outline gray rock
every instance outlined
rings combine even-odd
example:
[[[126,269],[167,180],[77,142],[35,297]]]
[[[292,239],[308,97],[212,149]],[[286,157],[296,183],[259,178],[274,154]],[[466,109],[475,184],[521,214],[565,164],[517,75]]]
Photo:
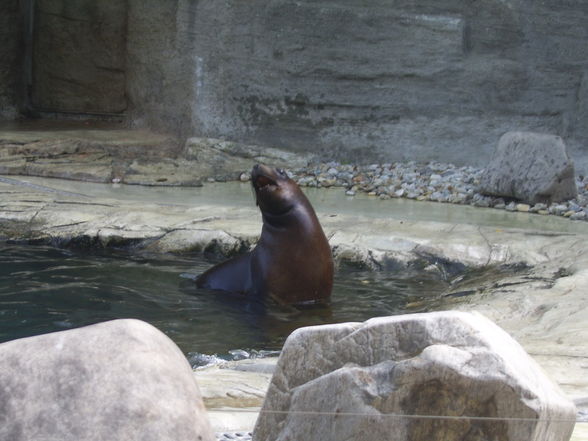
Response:
[[[169,157],[174,155],[175,141],[169,137],[145,131],[121,130],[94,130],[75,123],[70,130],[51,130],[41,125],[35,130],[15,130],[0,132],[0,143],[2,147],[0,154],[0,173],[36,176],[105,183],[114,181],[134,183],[145,183],[151,185],[164,185],[164,180],[168,183],[183,184],[204,173],[197,169],[203,165],[193,163],[183,168],[188,178],[183,180],[173,179],[181,168]],[[127,173],[131,175],[125,179]]]
[[[204,164],[194,164],[194,162],[169,159],[164,158],[157,161],[158,162],[135,160],[124,170],[124,174],[121,180],[124,184],[158,186],[202,186],[201,176],[207,176],[211,169]]]
[[[183,153],[186,159],[206,164],[212,169],[225,174],[234,173],[245,170],[250,170],[255,163],[271,164],[276,167],[291,168],[303,167],[315,157],[311,154],[298,154],[275,148],[270,148],[227,141],[222,139],[202,138],[194,137],[187,140]]]
[[[190,224],[182,225],[185,229],[179,229],[173,230],[159,238],[150,241],[145,247],[146,251],[159,253],[174,252],[189,253],[211,251],[217,252],[222,255],[233,255],[248,245],[245,241],[237,239],[223,231],[212,231],[204,229],[200,229],[195,231],[187,229]],[[198,220],[197,222],[206,222],[210,220],[215,220],[215,216]],[[120,232],[114,232],[115,234]]]
[[[516,441],[567,441],[572,433],[576,411],[574,405],[545,375],[541,369],[509,335],[486,318],[476,313],[442,312],[371,319],[363,323],[347,323],[298,329],[287,339],[254,431],[255,441],[307,440],[385,440],[394,434],[394,440],[433,440],[496,439]],[[486,422],[475,417],[498,418]],[[551,419],[568,421],[555,423],[543,422]],[[446,416],[450,418],[428,418],[423,416]]]
[[[558,202],[574,198],[577,194],[573,163],[568,156],[565,144],[560,137],[551,135],[527,132],[508,132],[500,138],[494,155],[481,177],[480,184],[480,191],[485,194],[515,198],[533,205],[539,202]]]
[[[542,203],[537,203],[529,210],[530,212],[535,213],[547,209],[547,205]]]
[[[15,441],[43,440],[78,441],[109,440],[113,441],[150,440],[199,440],[212,441],[214,437],[190,366],[180,350],[168,337],[147,323],[136,320],[118,320],[81,328],[11,341],[0,345],[0,439]]]
[[[447,202],[449,199],[449,194],[446,194],[448,193],[444,191],[442,192],[438,191],[431,193],[430,199],[434,201],[443,202]]]
[[[455,194],[451,196],[449,200],[451,203],[462,204],[466,202],[466,196],[463,194]]]
[[[563,204],[554,204],[549,207],[549,211],[551,214],[560,215],[561,215],[568,210],[568,209],[567,205]]]
[[[577,212],[576,212],[570,216],[570,219],[575,220],[585,220],[587,216],[585,211],[579,211]]]

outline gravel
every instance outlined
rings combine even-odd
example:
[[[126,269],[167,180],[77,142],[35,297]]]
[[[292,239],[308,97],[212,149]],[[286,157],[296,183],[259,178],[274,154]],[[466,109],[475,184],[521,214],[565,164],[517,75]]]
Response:
[[[577,176],[578,197],[572,200],[550,204],[539,203],[532,206],[519,201],[509,200],[499,197],[488,196],[478,193],[479,181],[483,169],[472,167],[458,167],[451,164],[432,162],[425,164],[413,162],[403,163],[374,164],[363,166],[358,166],[329,162],[330,163],[311,164],[303,168],[288,170],[289,175],[302,187],[340,187],[350,198],[360,192],[382,199],[400,198],[447,203],[462,204],[508,210],[514,212],[525,212],[543,215],[553,215],[566,217],[573,220],[588,220],[588,177]]]

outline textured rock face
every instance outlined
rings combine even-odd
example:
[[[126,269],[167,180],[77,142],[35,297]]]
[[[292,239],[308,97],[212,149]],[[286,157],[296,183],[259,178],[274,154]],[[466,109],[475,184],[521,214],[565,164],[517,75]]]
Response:
[[[193,85],[198,68],[196,61],[199,54],[194,51],[195,41],[204,37],[197,34],[197,24],[191,12],[198,2],[176,0],[163,2],[156,0],[128,0],[127,63],[127,92],[129,99],[128,113],[130,122],[135,125],[163,130],[171,130],[185,137],[200,133],[200,128],[191,126],[191,115],[193,107],[197,104]],[[209,21],[215,21],[215,16],[209,16]],[[208,39],[216,37],[212,34]],[[207,20],[203,15],[202,20]]]
[[[254,440],[341,440],[389,439],[392,433],[395,440],[472,440],[485,439],[551,441],[568,439],[574,427],[575,408],[545,376],[538,366],[510,336],[480,314],[444,312],[372,319],[364,323],[354,323],[304,328],[293,333],[286,342],[254,432]],[[455,419],[401,418],[392,415],[449,416]],[[507,418],[525,418],[521,421],[468,419],[461,416]],[[566,419],[572,422],[538,422],[545,419]]]
[[[19,79],[21,78],[20,71],[22,48],[22,32],[19,5],[19,0],[5,0],[0,7],[0,120],[5,118],[10,119],[16,117],[17,100],[20,84]]]
[[[223,3],[207,0],[196,3],[178,2],[174,48],[185,63],[184,75],[173,78],[193,104],[184,116],[196,133],[309,151],[323,146],[325,154],[351,160],[438,160],[482,166],[489,159],[497,138],[509,130],[546,131],[564,136],[575,154],[583,150],[585,101],[586,43],[585,22],[588,6],[575,2],[563,3],[553,0],[532,4],[510,0],[492,0],[484,2],[440,1],[336,0],[325,2],[279,0]],[[165,76],[165,65],[158,70]]]
[[[79,0],[73,3],[61,0],[38,0],[35,9],[35,38],[33,44],[33,67],[32,104],[37,110],[98,113],[120,113],[127,108],[125,91],[126,87],[125,71],[126,63],[126,23],[127,17],[126,2],[106,0]]]
[[[454,0],[332,0],[320,2],[305,0],[197,1],[179,0],[80,1],[73,5],[62,0],[39,0],[35,31],[55,38],[39,38],[34,54],[35,74],[32,90],[39,98],[36,104],[68,111],[93,111],[124,112],[135,126],[173,131],[185,138],[193,136],[228,139],[245,143],[288,148],[294,151],[320,151],[332,158],[354,161],[440,160],[457,164],[484,165],[489,159],[497,138],[511,130],[543,131],[564,137],[581,171],[588,170],[586,115],[587,111],[588,39],[585,24],[588,8],[585,2],[490,0],[481,2]],[[20,56],[9,28],[12,39],[5,46],[11,61]],[[2,5],[2,14],[10,8]]]
[[[213,176],[221,174],[225,174],[230,177],[247,170],[248,172],[256,163],[271,164],[276,167],[293,168],[305,166],[317,156],[312,154],[294,154],[284,150],[224,141],[219,139],[201,138],[191,138],[187,140],[183,155],[188,161],[194,161],[199,164],[206,164]]]
[[[146,323],[135,320],[118,320],[82,328],[12,341],[0,345],[0,438],[13,441],[38,440],[125,440],[197,440],[210,441],[214,439],[191,368],[181,352],[165,335]]]
[[[78,127],[68,129],[32,131],[26,129],[27,125],[22,125],[26,130],[0,130],[0,174],[14,174],[61,178],[97,182],[120,182],[131,184],[166,186],[200,186],[202,179],[237,180],[243,172],[249,172],[255,163],[273,164],[278,167],[302,167],[317,156],[312,154],[296,154],[283,150],[207,138],[189,138],[184,146],[178,147],[176,141],[171,137],[140,130],[96,130]]]
[[[487,194],[515,198],[532,204],[558,202],[568,200],[577,196],[577,190],[574,173],[574,166],[567,153],[566,146],[561,138],[557,136],[526,132],[509,132],[502,136],[498,144],[495,152],[480,179],[480,192]]]

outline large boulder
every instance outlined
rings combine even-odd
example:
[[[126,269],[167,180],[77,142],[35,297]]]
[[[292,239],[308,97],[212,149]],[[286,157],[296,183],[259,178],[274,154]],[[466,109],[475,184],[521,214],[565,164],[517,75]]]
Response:
[[[358,440],[377,439],[444,441],[459,440],[568,441],[574,427],[575,407],[544,374],[542,370],[508,334],[484,317],[476,313],[441,312],[371,319],[364,323],[349,323],[302,328],[294,332],[286,341],[254,432],[254,441],[303,440]]]
[[[81,328],[11,341],[0,345],[0,439],[15,441],[43,440],[76,441],[106,440],[113,441],[181,440],[210,441],[214,439],[202,400],[190,366],[180,350],[169,338],[149,324],[136,320],[118,320]]]
[[[500,138],[495,152],[480,179],[480,192],[486,194],[513,198],[533,204],[540,202],[545,203],[558,202],[571,199],[577,196],[577,190],[574,178],[574,165],[567,152],[565,144],[559,136],[529,132],[508,132]]]

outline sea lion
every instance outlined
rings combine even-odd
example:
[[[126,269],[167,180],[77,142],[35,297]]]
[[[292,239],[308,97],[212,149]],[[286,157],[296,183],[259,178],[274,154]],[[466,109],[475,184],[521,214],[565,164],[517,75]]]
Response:
[[[330,297],[333,283],[333,261],[330,246],[311,204],[295,182],[282,170],[257,164],[252,168],[251,179],[256,198],[256,203],[262,212],[263,224],[260,239],[252,251],[216,265],[197,277],[196,282],[198,287],[232,292],[260,298],[271,298],[282,304],[297,304],[327,301]]]

